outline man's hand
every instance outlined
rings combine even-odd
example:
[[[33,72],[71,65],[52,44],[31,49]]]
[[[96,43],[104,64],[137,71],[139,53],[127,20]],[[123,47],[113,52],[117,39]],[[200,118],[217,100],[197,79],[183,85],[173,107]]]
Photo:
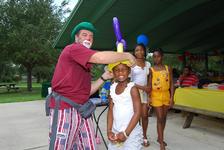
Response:
[[[113,77],[113,73],[108,71],[107,69],[102,75],[102,77],[106,80],[114,78]]]
[[[128,53],[127,52],[128,57],[128,61],[131,63],[127,66],[131,67],[134,67],[136,64],[136,59],[132,54]]]

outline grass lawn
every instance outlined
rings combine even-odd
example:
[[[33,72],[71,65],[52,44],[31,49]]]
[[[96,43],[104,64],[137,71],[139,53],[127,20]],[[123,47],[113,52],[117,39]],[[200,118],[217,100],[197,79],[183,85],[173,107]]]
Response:
[[[31,101],[36,100],[40,100],[45,99],[41,97],[41,84],[35,83],[32,84],[33,89],[32,92],[28,92],[26,83],[20,83],[16,85],[19,87],[18,91],[11,90],[8,92],[6,88],[2,87],[0,89],[0,103],[5,103],[18,102]]]

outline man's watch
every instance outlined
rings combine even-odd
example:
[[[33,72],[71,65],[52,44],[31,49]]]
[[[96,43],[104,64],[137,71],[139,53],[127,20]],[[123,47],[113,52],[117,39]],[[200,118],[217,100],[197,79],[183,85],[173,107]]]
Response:
[[[100,77],[102,81],[103,80],[105,82],[107,80],[103,78],[103,76]]]

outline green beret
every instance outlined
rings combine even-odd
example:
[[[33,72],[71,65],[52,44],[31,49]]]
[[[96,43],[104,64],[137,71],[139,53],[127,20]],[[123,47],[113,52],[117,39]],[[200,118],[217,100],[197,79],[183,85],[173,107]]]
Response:
[[[82,22],[80,23],[74,27],[71,33],[71,37],[72,43],[75,39],[75,35],[81,30],[88,30],[94,33],[93,34],[97,33],[96,32],[96,30],[92,23],[86,22]]]

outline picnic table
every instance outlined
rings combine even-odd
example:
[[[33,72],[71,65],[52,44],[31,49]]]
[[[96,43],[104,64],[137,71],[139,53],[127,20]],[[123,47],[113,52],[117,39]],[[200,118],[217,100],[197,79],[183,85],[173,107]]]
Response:
[[[9,93],[10,90],[13,90],[17,91],[19,89],[18,85],[17,87],[15,83],[0,83],[0,87],[5,87]]]
[[[177,88],[174,95],[174,99],[175,103],[174,108],[177,109],[185,111],[188,113],[185,122],[183,126],[183,128],[189,128],[195,114],[199,114],[216,117],[217,118],[224,118],[224,91],[220,90],[205,89],[187,88]]]

